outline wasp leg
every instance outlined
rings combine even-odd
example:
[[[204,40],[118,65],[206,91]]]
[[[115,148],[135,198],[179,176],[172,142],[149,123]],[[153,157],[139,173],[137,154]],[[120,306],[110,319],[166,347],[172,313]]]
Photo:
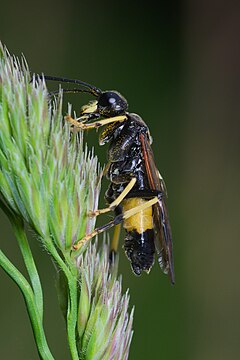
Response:
[[[119,241],[121,229],[121,224],[118,224],[115,226],[114,233],[111,243],[110,257],[111,259],[112,254],[113,254],[117,253]]]
[[[91,233],[87,235],[75,244],[73,247],[74,250],[78,250],[83,244],[95,236],[101,233],[106,231],[112,227],[121,223],[125,220],[134,215],[144,210],[149,207],[153,206],[155,204],[159,201],[158,197],[154,197],[154,198],[148,201],[147,202],[127,211],[123,214],[117,215],[113,220],[106,224],[102,226],[97,228]]]
[[[92,112],[88,112],[84,110],[85,111],[81,111],[81,116],[77,118],[73,120],[75,120],[79,123],[85,123],[94,120],[98,119],[100,116],[100,114]],[[73,126],[75,127],[70,130],[73,130],[74,128],[74,132],[78,132],[81,131],[81,128],[77,128],[74,124]]]
[[[79,241],[74,245],[73,244],[73,249],[76,250],[77,250],[86,242],[97,235],[108,230],[112,227],[119,224],[123,221],[123,217],[121,213],[120,215],[116,216],[113,220],[106,224],[102,226],[97,228],[91,233],[87,235]]]
[[[107,173],[111,164],[110,160],[104,167],[103,172],[103,176],[106,176]]]
[[[113,211],[122,201],[129,193],[132,189],[136,182],[136,178],[132,178],[128,184],[122,192],[107,208],[101,209],[96,210],[89,213],[89,216],[93,217],[110,211]]]
[[[100,115],[96,113],[83,113],[83,115],[82,115],[78,118],[75,120],[79,120],[77,121],[83,123],[88,122],[92,120],[94,120],[100,117]]]
[[[80,123],[82,124],[88,122],[92,120],[94,120],[100,117],[100,115],[96,113],[84,113],[84,114],[79,117],[80,118],[74,119],[77,120],[79,124]],[[75,126],[77,125],[74,125],[71,129],[72,132],[77,133],[75,132],[79,132],[83,129]]]
[[[73,119],[70,115],[65,116],[65,120],[69,122],[72,125],[83,130],[87,129],[98,128],[102,126],[106,125],[110,123],[117,122],[121,122],[126,120],[128,118],[125,116],[118,116],[97,121],[93,122],[94,123],[87,124],[77,121],[82,119],[81,118],[81,117],[77,119]]]
[[[96,113],[97,109],[97,101],[95,100],[96,101],[91,101],[86,105],[82,106],[81,111],[82,114],[87,114],[92,113],[90,114]],[[98,116],[100,115],[98,114],[97,114]]]

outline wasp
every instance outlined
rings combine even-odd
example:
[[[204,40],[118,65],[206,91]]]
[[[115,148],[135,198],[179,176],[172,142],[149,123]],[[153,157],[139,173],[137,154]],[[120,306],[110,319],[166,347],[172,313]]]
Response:
[[[92,233],[88,234],[82,239],[75,243],[72,249],[77,250],[87,241],[96,235],[116,226],[112,242],[112,250],[117,251],[121,225],[125,228],[126,234],[124,244],[125,253],[131,264],[134,274],[139,275],[144,271],[149,273],[154,263],[155,253],[160,266],[163,272],[169,275],[171,282],[174,283],[174,272],[171,230],[166,202],[167,194],[163,179],[155,164],[153,152],[151,147],[152,139],[147,125],[139,115],[128,112],[128,102],[118,91],[104,91],[83,81],[50,76],[45,76],[45,80],[50,80],[81,85],[81,88],[67,89],[62,89],[63,92],[83,92],[92,94],[96,99],[81,108],[80,116],[74,119],[69,114],[65,119],[77,130],[97,129],[102,126],[106,126],[99,136],[99,145],[109,144],[107,156],[108,160],[104,172],[110,184],[105,194],[107,207],[103,209],[93,210],[90,216],[95,216],[115,210],[115,218],[108,223],[95,229]]]

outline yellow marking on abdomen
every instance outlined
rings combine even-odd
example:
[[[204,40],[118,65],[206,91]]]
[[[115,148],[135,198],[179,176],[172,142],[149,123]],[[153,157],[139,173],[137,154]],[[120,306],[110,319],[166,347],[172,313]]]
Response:
[[[141,211],[140,211],[136,214],[124,220],[123,227],[128,231],[136,231],[140,234],[149,229],[153,229],[153,221],[152,206],[151,206],[146,209]],[[123,210],[123,214],[128,210],[132,209],[138,206],[143,205],[147,202],[147,200],[140,198],[130,198],[122,201]]]

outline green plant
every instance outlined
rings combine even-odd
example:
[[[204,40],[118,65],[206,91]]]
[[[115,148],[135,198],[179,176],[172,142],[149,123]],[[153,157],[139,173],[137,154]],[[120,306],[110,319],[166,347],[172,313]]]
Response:
[[[26,226],[30,226],[60,270],[59,289],[60,304],[65,316],[69,347],[73,359],[127,359],[132,335],[132,325],[133,311],[128,315],[129,295],[121,293],[121,281],[117,279],[117,260],[110,267],[108,259],[108,247],[105,242],[101,247],[101,251],[97,252],[97,245],[88,243],[77,252],[72,252],[72,245],[95,227],[95,219],[87,216],[89,211],[97,208],[100,189],[101,173],[96,157],[84,147],[82,134],[72,134],[62,115],[62,95],[61,90],[55,100],[49,99],[45,83],[36,77],[31,81],[31,77],[25,60],[10,56],[7,50],[0,45],[0,206],[7,215],[11,223],[29,275],[28,281],[0,249],[0,265],[15,282],[23,293],[31,322],[40,358],[45,359],[54,359],[48,346],[43,326],[43,316],[44,310],[42,289],[39,276],[26,234]]]

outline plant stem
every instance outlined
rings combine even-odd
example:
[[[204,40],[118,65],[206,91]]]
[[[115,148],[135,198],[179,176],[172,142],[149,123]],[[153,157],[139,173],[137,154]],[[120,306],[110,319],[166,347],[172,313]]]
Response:
[[[76,339],[76,335],[77,315],[78,311],[77,296],[77,269],[71,265],[67,259],[68,266],[64,261],[59,254],[54,245],[51,238],[45,238],[44,241],[48,251],[49,251],[59,266],[63,271],[66,277],[68,282],[69,292],[68,300],[67,321],[67,330],[70,350],[73,360],[79,360],[79,356],[77,348]]]
[[[31,322],[35,339],[37,346],[40,358],[44,360],[55,360],[51,353],[46,340],[41,318],[38,309],[36,305],[35,298],[33,291],[30,285],[26,279],[21,273],[9,260],[0,249],[0,264],[7,274],[13,279],[20,289],[24,297]]]
[[[43,320],[43,296],[41,284],[39,276],[34,260],[28,241],[24,229],[24,223],[19,218],[15,217],[11,217],[10,220],[21,251],[26,268],[27,269],[32,286],[34,294],[36,306],[37,306],[41,322]]]
[[[77,299],[77,268],[74,266],[70,257],[66,258],[67,264],[64,261],[59,254],[54,245],[50,237],[43,239],[47,249],[51,254],[59,266],[63,271],[67,279],[69,288],[68,308],[67,315],[67,330],[71,355],[73,360],[79,360],[79,358],[76,341],[76,328],[78,308]],[[24,226],[22,221],[6,207],[4,203],[0,199],[0,206],[9,218],[13,227],[28,273],[32,284],[33,290],[32,295],[39,314],[38,319],[42,324],[43,312],[43,298],[41,284],[28,241],[24,231]],[[29,283],[27,281],[23,276],[8,260],[8,261],[17,272],[20,273],[26,284],[30,287]],[[32,321],[31,312],[28,310],[31,320]],[[23,291],[19,284],[17,283],[21,290]],[[32,327],[34,328],[34,324],[32,322]],[[37,343],[36,335],[34,332],[36,341]],[[7,274],[11,276],[11,272]],[[25,300],[27,304],[26,297]]]

